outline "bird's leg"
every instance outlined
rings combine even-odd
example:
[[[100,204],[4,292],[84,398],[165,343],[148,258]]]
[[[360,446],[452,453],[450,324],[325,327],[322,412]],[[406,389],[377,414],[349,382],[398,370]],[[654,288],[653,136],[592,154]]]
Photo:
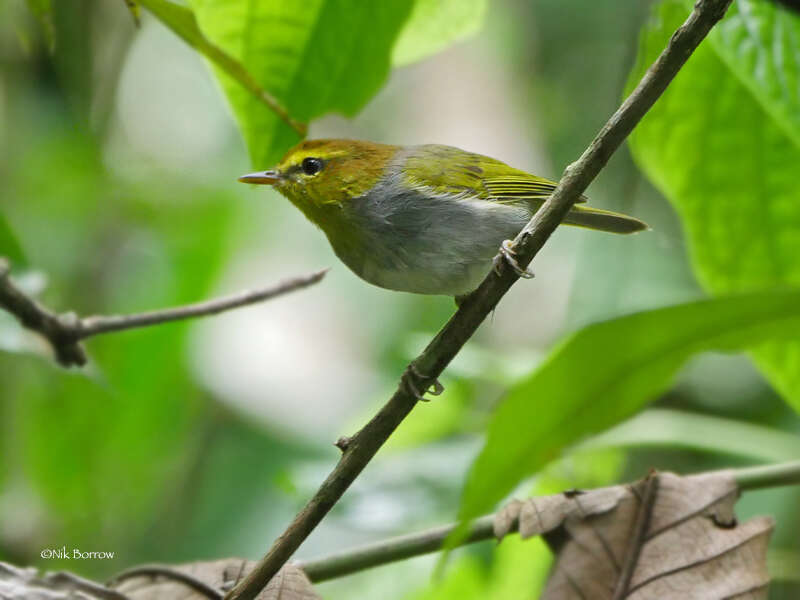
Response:
[[[530,270],[521,268],[516,259],[516,253],[511,247],[512,241],[507,239],[502,242],[498,253],[493,260],[493,270],[499,276],[501,272],[500,270],[503,262],[508,264],[520,278],[529,279],[534,278],[534,273]]]
[[[412,396],[421,401],[430,401],[423,396],[428,392],[435,396],[440,395],[444,390],[443,385],[436,379],[423,374],[417,369],[416,365],[412,362],[404,372],[401,378],[401,384]],[[434,389],[430,390],[431,386]]]

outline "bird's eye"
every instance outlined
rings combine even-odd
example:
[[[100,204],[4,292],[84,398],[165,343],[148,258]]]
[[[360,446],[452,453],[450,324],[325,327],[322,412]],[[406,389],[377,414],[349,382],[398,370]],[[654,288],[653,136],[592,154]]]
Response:
[[[312,176],[320,172],[323,167],[323,163],[321,159],[317,158],[313,158],[309,157],[304,159],[301,164],[301,168],[306,175]]]

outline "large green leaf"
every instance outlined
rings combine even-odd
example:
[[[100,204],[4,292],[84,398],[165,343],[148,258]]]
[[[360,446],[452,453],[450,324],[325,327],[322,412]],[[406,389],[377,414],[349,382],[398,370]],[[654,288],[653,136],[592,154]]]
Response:
[[[590,434],[597,433],[629,417],[668,386],[675,372],[693,354],[707,350],[735,351],[766,340],[795,337],[800,333],[800,290],[755,293],[690,303],[635,314],[586,327],[565,341],[532,375],[515,386],[500,405],[490,424],[486,443],[471,470],[465,488],[461,514],[463,519],[470,519],[489,509],[523,479],[557,457],[563,449]]]
[[[681,217],[688,238],[694,269],[704,287],[719,294],[800,283],[800,187],[796,181],[800,156],[800,18],[773,3],[760,0],[739,0],[707,41],[703,43],[630,138],[635,158],[658,188],[670,199]],[[800,410],[800,342],[763,345],[753,351],[757,363],[773,383],[796,409]],[[658,7],[657,17],[643,35],[638,65],[630,80],[636,81],[686,14],[686,0],[667,0]]]
[[[384,2],[367,2],[360,0],[310,0],[298,3],[279,0],[191,0],[200,28],[208,38],[241,63],[254,78],[288,110],[291,117],[304,122],[326,113],[336,111],[349,115],[355,114],[379,88],[388,74],[393,45],[413,6],[413,0],[395,0]],[[290,145],[299,140],[298,133],[224,72],[217,70],[220,80],[238,121],[254,164],[263,168],[277,161]]]
[[[402,31],[393,50],[392,61],[395,66],[405,65],[422,59],[442,49],[452,43],[476,33],[482,25],[487,6],[487,0],[416,0],[412,14]]]

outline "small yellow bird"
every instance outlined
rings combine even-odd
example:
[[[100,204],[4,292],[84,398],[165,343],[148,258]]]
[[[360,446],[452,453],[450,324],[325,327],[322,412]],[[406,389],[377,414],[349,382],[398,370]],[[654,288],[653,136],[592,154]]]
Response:
[[[242,183],[270,184],[302,211],[308,219],[322,229],[338,257],[358,276],[379,287],[421,294],[440,294],[461,297],[474,290],[488,273],[499,250],[523,277],[504,242],[515,237],[557,186],[546,179],[517,170],[496,159],[441,145],[397,146],[355,140],[325,139],[301,142],[291,149],[274,169],[240,176]],[[616,233],[632,233],[648,228],[644,222],[626,215],[577,205],[571,209],[563,223]]]

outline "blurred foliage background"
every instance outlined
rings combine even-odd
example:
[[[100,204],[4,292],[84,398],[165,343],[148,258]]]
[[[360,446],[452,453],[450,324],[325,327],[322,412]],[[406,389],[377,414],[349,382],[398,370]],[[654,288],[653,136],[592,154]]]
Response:
[[[41,341],[23,333],[9,315],[0,316],[0,560],[104,578],[132,564],[261,555],[338,459],[332,442],[357,428],[387,397],[403,369],[454,310],[451,298],[413,296],[369,287],[336,260],[321,234],[274,191],[245,189],[235,178],[252,167],[266,168],[298,135],[143,9],[139,29],[122,1],[74,0],[46,3],[0,0],[0,253],[12,258],[19,282],[53,308],[86,314],[133,312],[187,302],[332,266],[323,283],[290,296],[209,319],[98,337],[88,342],[92,365],[82,372],[58,369]],[[587,192],[595,205],[636,214],[654,230],[628,239],[569,229],[559,230],[535,261],[536,281],[515,286],[445,374],[446,393],[413,413],[297,555],[303,559],[455,519],[466,472],[480,446],[486,424],[505,391],[525,380],[560,337],[594,321],[705,297],[698,280],[717,293],[794,282],[800,194],[790,177],[797,149],[798,18],[763,1],[741,0],[706,54],[703,74],[687,75],[633,139],[641,171],[623,147]],[[236,2],[195,1],[197,22],[223,49],[284,79],[259,78],[301,120],[311,120],[310,137],[354,137],[401,144],[442,142],[499,158],[523,169],[554,178],[577,157],[618,104],[630,72],[661,43],[659,28],[674,29],[671,13],[686,14],[686,2],[660,2],[651,21],[651,3],[578,0],[489,0],[368,3],[367,15],[355,25],[328,3],[283,3],[287,18],[244,30]],[[651,467],[685,472],[797,458],[799,419],[744,354],[703,354],[688,362],[667,392],[637,417],[579,446],[519,489],[544,493],[634,479]],[[481,543],[457,552],[442,581],[429,580],[434,557],[422,557],[319,585],[324,598],[345,598],[355,590],[384,598],[534,598],[551,560],[544,544],[507,539],[500,545]],[[787,488],[747,493],[739,503],[740,518],[766,513],[776,516],[771,599],[794,598],[800,591],[800,490]],[[728,23],[756,12],[773,24],[758,31],[768,40],[778,30],[785,85],[777,91],[724,68],[737,62],[736,28]],[[286,22],[319,19],[300,63],[275,68],[275,48],[289,43]],[[110,561],[43,561],[39,552],[63,546],[116,553]],[[784,353],[777,384],[791,398],[798,370]],[[766,205],[778,197],[769,224],[727,207]],[[352,29],[372,32],[348,49],[337,43]],[[714,67],[715,79],[704,92],[690,88]],[[530,393],[532,403],[546,411],[559,400]],[[713,122],[716,140],[699,129]]]

